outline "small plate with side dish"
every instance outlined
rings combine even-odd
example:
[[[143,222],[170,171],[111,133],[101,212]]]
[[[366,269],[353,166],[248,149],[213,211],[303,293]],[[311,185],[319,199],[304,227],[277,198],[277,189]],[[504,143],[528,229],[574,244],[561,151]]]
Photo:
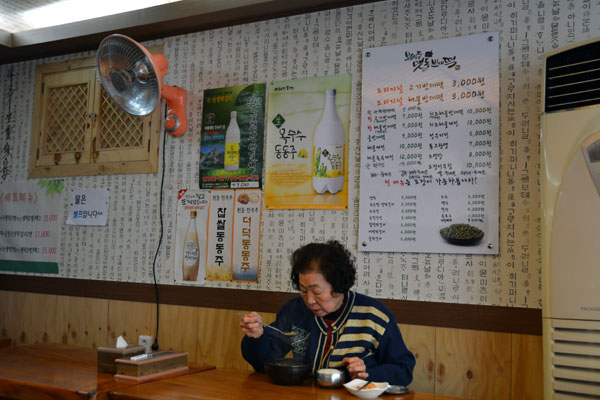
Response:
[[[344,384],[344,387],[352,394],[360,398],[370,399],[375,398],[379,396],[388,389],[389,385],[387,382],[369,382],[365,380],[359,379],[355,379],[351,381]]]

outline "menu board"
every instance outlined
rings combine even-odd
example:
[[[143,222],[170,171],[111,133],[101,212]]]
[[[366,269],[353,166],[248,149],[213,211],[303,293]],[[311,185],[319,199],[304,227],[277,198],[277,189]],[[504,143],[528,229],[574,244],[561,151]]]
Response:
[[[0,271],[8,271],[59,274],[57,247],[59,249],[59,234],[62,218],[61,211],[64,195],[64,182],[61,178],[48,180],[8,182],[0,185]]]
[[[499,162],[499,49],[497,32],[441,40],[365,49],[363,53],[359,232],[359,250],[367,251],[490,254],[498,254]]]

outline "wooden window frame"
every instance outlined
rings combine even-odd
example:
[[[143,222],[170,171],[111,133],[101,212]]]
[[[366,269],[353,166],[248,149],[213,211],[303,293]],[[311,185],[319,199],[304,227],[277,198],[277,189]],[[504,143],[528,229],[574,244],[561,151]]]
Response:
[[[38,65],[36,69],[34,106],[29,163],[28,178],[38,178],[119,174],[154,173],[158,172],[158,155],[162,122],[162,108],[160,104],[154,112],[135,123],[140,126],[141,142],[136,147],[116,149],[114,148],[100,149],[96,142],[100,137],[102,106],[103,96],[101,86],[95,75],[95,57],[86,58],[48,64]],[[69,82],[80,82],[87,87],[86,121],[79,131],[84,136],[82,150],[78,151],[47,152],[43,147],[47,144],[44,134],[48,116],[47,107],[50,90],[57,86],[52,86],[59,75]],[[147,48],[152,53],[163,53],[163,45]],[[131,121],[139,117],[127,116]],[[114,120],[109,120],[113,123],[124,123]],[[126,123],[123,129],[128,129]]]

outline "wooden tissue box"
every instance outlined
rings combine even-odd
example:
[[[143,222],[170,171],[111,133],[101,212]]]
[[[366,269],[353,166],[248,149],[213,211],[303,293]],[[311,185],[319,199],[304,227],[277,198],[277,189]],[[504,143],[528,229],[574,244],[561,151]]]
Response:
[[[187,363],[188,352],[183,352],[165,351],[152,354],[153,357],[138,361],[133,361],[128,358],[119,359],[115,360],[117,371],[116,379],[122,379],[135,381],[139,382],[154,379],[158,377],[180,373],[188,370]]]
[[[115,362],[116,359],[126,358],[145,353],[145,345],[130,344],[123,348],[116,348],[116,345],[112,345],[100,347],[97,349],[98,359],[98,371],[101,372],[111,373],[115,374],[117,372],[117,368]]]

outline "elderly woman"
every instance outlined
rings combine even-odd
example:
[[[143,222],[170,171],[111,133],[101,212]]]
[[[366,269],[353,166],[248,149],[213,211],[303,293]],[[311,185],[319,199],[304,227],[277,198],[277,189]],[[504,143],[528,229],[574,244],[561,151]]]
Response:
[[[296,250],[291,257],[292,265],[291,279],[294,287],[300,291],[300,296],[286,302],[278,313],[273,326],[285,332],[294,333],[288,336],[263,327],[261,316],[253,311],[242,318],[240,326],[245,335],[242,342],[242,355],[258,371],[264,371],[264,362],[268,360],[283,357],[291,350],[295,358],[310,362],[314,374],[318,369],[327,367],[345,369],[347,379],[359,378],[374,381],[383,381],[397,385],[408,385],[412,380],[412,373],[415,361],[413,354],[407,349],[393,315],[380,301],[349,290],[355,283],[356,271],[352,255],[337,240],[324,243],[310,243]]]

